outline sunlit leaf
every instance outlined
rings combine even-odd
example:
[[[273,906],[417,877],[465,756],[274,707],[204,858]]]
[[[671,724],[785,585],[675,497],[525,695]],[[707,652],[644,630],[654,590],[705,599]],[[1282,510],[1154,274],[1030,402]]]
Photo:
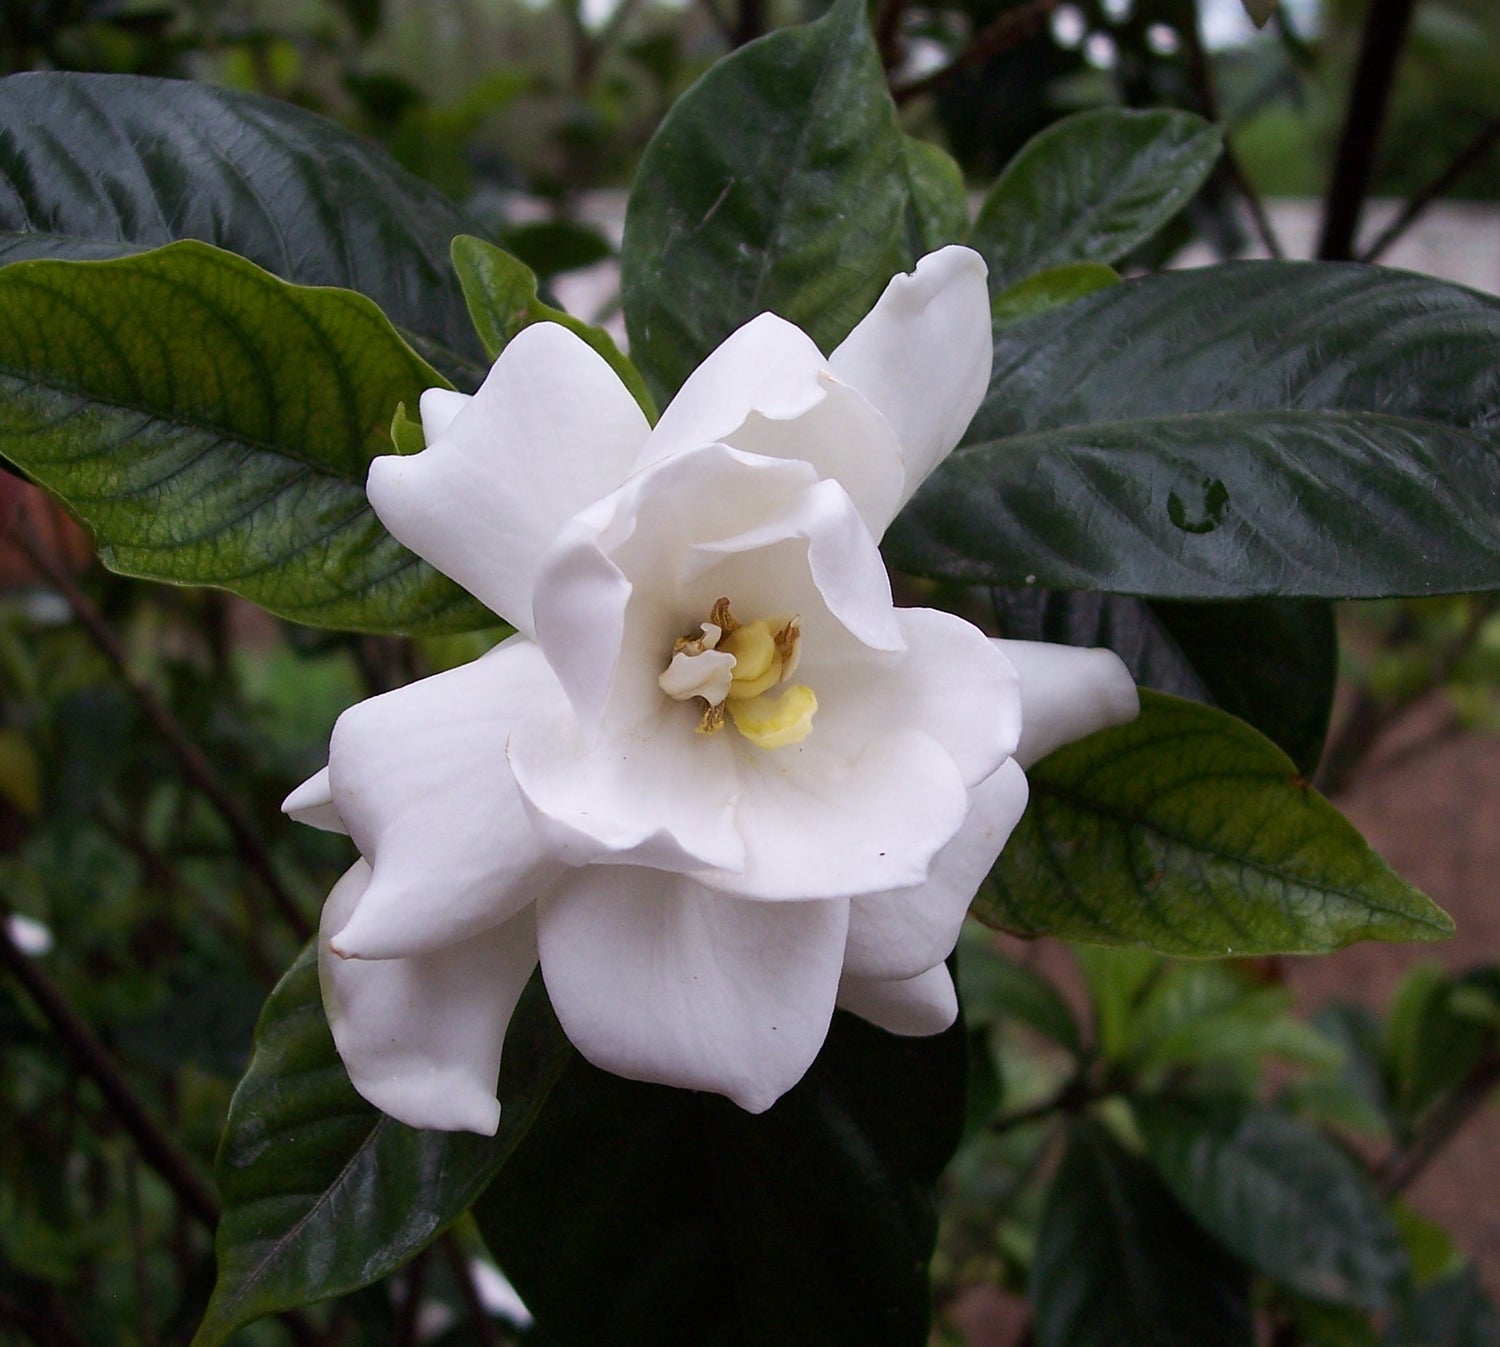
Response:
[[[1453,924],[1429,900],[1395,876],[1344,818],[1307,785],[1284,754],[1242,722],[1212,708],[1144,691],[1140,718],[1065,747],[1030,770],[1031,802],[972,909],[988,923],[1022,934],[1053,934],[1076,940],[1144,945],[1164,953],[1200,956],[1329,950],[1359,939],[1432,940],[1450,935]]]

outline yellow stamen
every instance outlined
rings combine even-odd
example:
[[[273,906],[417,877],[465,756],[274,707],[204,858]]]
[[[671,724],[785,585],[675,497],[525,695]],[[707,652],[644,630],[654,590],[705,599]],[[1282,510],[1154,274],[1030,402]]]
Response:
[[[753,698],[768,690],[783,679],[783,664],[769,623],[762,619],[740,626],[722,641],[720,650],[736,657],[727,697],[737,700]]]
[[[785,683],[800,659],[800,622],[796,616],[759,619],[743,625],[733,617],[727,596],[714,602],[708,621],[699,625],[701,634],[676,638],[668,666],[657,679],[662,690],[677,701],[699,700],[705,703],[696,732],[715,735],[731,716],[738,730],[760,748],[773,748],[798,743],[809,734],[818,702],[809,687]]]
[[[763,695],[745,700],[733,699],[726,704],[737,730],[760,748],[776,748],[798,743],[810,733],[818,702],[812,690],[804,685],[785,685],[776,696]]]

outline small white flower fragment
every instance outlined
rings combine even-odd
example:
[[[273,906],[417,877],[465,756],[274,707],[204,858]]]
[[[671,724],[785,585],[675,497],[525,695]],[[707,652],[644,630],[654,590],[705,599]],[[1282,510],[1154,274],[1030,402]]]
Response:
[[[806,1073],[839,1005],[898,1034],[932,1034],[953,1022],[957,1001],[945,966],[972,896],[1026,806],[1024,766],[1057,745],[1136,714],[1135,686],[1112,654],[996,641],[942,611],[895,608],[877,542],[896,513],[957,442],[984,396],[992,346],[983,261],[952,246],[893,280],[873,310],[829,357],[795,326],[766,313],[732,334],[690,377],[653,429],[605,361],[564,327],[538,323],[513,339],[473,398],[435,389],[421,399],[425,451],[375,460],[367,484],[372,507],[395,536],[511,622],[518,633],[478,660],[352,707],[334,728],[328,767],[292,794],[283,807],[301,821],[349,832],[362,857],[329,894],[320,929],[320,965],[329,1025],[356,1088],[377,1107],[412,1126],[494,1132],[501,1044],[519,995],[538,963],[564,1032],[592,1063],[626,1077],[721,1093],[752,1112],[766,1109]]]

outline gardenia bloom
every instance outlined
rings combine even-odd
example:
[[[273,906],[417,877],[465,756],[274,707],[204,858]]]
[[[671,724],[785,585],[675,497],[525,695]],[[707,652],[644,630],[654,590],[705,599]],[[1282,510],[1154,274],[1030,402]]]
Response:
[[[955,1020],[956,998],[945,964],[972,896],[1024,809],[1026,765],[1062,743],[1136,714],[1135,687],[1112,653],[992,640],[946,612],[895,608],[876,543],[898,510],[961,437],[988,384],[992,346],[983,261],[954,246],[892,281],[872,311],[828,358],[794,325],[766,313],[732,334],[690,377],[653,429],[605,361],[561,325],[534,324],[512,340],[473,397],[432,389],[421,398],[424,452],[374,461],[367,486],[372,507],[395,536],[512,623],[518,633],[478,660],[351,707],[335,725],[327,768],[288,797],[291,816],[350,834],[361,855],[325,903],[318,948],[328,1022],[355,1087],[377,1107],[412,1126],[494,1132],[497,1076],[507,1022],[537,961],[564,1032],[589,1061],[621,1076],[720,1093],[761,1112],[799,1080],[820,1050],[836,1005],[898,1034],[934,1034]]]

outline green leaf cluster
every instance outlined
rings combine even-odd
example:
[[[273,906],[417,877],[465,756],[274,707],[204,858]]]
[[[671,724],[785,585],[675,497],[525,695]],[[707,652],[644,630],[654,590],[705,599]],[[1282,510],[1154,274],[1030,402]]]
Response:
[[[1352,1006],[1334,1006],[1310,1024],[1295,1017],[1275,970],[1255,962],[1172,964],[1144,951],[1082,946],[1076,951],[1088,999],[1083,1017],[1062,1003],[1050,981],[977,938],[961,946],[963,987],[985,1079],[1002,1081],[970,1128],[953,1171],[963,1182],[948,1200],[938,1268],[969,1268],[1029,1297],[1039,1343],[1254,1343],[1259,1314],[1312,1345],[1420,1343],[1439,1321],[1458,1333],[1486,1333],[1496,1313],[1446,1234],[1399,1203],[1400,1193],[1441,1118],[1475,1090],[1493,1089],[1499,1070],[1494,968],[1454,979],[1427,968],[1408,977],[1383,1027]],[[1266,1103],[1266,1064],[1279,1058],[1280,1091]],[[979,1247],[990,1249],[990,1265],[974,1263]],[[1453,1034],[1465,1034],[1464,1049],[1452,1051]],[[1060,1147],[1055,1173],[1044,1161]]]

